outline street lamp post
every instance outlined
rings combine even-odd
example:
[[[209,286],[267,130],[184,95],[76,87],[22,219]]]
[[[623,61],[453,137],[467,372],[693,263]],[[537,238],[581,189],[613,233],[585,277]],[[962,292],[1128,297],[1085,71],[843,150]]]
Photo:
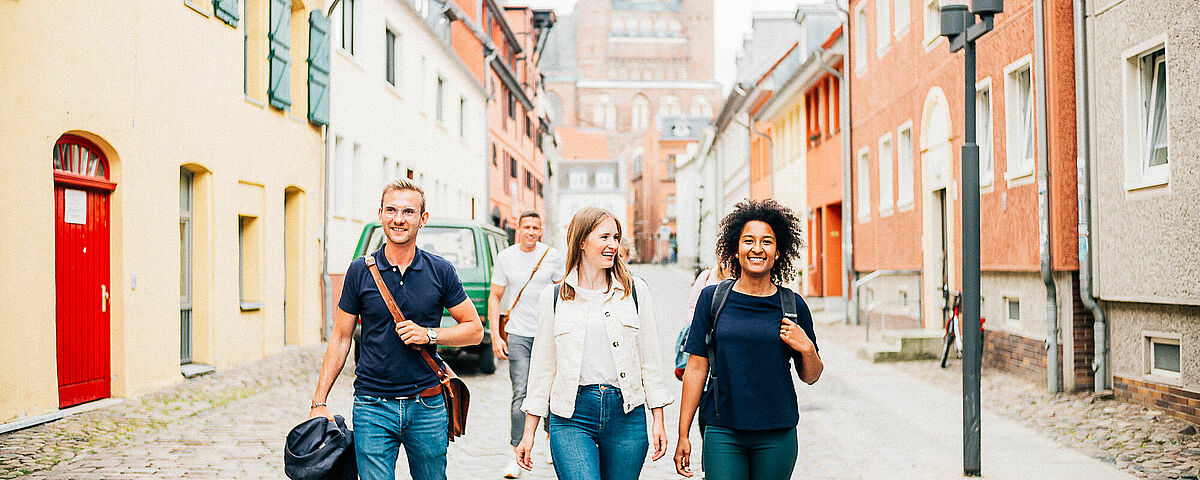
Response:
[[[948,39],[951,53],[964,49],[965,74],[964,79],[964,143],[961,156],[962,198],[962,247],[963,275],[962,288],[963,382],[963,467],[965,476],[977,476],[981,474],[980,378],[981,374],[982,332],[980,326],[980,231],[979,148],[976,142],[975,109],[975,42],[994,28],[994,15],[1003,12],[1003,0],[971,0],[970,8],[962,4],[943,5],[940,9],[940,34]]]

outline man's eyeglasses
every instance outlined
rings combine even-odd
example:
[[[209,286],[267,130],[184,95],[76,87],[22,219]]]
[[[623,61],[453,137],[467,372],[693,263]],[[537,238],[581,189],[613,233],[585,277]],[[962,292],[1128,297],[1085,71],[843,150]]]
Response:
[[[409,207],[401,209],[390,206],[382,208],[382,218],[389,221],[399,215],[406,218],[413,218],[419,216],[421,212],[416,209]]]

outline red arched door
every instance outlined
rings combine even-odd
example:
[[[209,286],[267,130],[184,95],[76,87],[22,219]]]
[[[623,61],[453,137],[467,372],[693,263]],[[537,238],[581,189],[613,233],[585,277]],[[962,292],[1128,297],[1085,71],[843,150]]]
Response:
[[[110,181],[108,164],[99,149],[82,138],[65,135],[56,144],[53,151],[56,214],[55,245],[56,315],[59,404],[61,408],[110,396],[110,269],[109,195],[117,186]]]

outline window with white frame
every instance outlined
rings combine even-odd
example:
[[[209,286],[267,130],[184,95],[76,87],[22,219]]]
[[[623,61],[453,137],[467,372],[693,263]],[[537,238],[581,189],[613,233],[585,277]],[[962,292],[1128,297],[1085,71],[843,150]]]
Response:
[[[857,173],[857,215],[860,222],[865,222],[869,220],[871,207],[870,180],[869,149],[863,148],[858,152]]]
[[[891,0],[876,0],[876,13],[875,17],[876,25],[876,53],[880,58],[885,54],[890,43],[891,31],[891,23],[890,14]]]
[[[649,107],[649,101],[644,95],[637,95],[632,102],[631,117],[631,128],[635,130],[643,129],[648,127]]]
[[[439,76],[436,80],[435,112],[438,122],[444,122],[444,106],[445,84],[444,79]]]
[[[615,188],[615,174],[612,168],[603,168],[597,170],[595,175],[596,189],[611,189]]]
[[[976,88],[976,142],[979,147],[979,170],[981,186],[988,186],[993,184],[994,170],[994,145],[991,86],[990,79],[986,79],[978,84]]]
[[[352,55],[355,53],[354,43],[355,25],[355,0],[346,0],[342,2],[341,43],[341,48]]]
[[[940,16],[938,0],[923,0],[923,27],[924,31],[923,40],[926,46],[930,45],[938,39],[940,34]]]
[[[897,39],[901,39],[909,29],[910,21],[910,4],[911,0],[895,0],[894,12],[895,22],[894,34]]]
[[[898,167],[897,173],[898,177],[898,194],[897,203],[900,208],[913,206],[914,200],[914,182],[913,159],[912,127],[911,122],[907,122],[898,129],[897,151]]]
[[[860,75],[866,71],[868,55],[868,41],[866,32],[867,24],[865,10],[865,2],[859,4],[855,11],[854,38],[854,43],[852,47],[854,50],[854,68],[856,73]]]
[[[1030,60],[1028,56],[1006,68],[1005,81],[1006,113],[1005,131],[1006,135],[1006,178],[1011,179],[1031,174],[1035,165],[1034,140],[1034,100],[1032,74]]]
[[[880,186],[879,191],[879,206],[880,216],[887,216],[892,212],[894,204],[893,193],[893,165],[892,146],[893,144],[891,132],[880,138],[879,145],[878,165]]]
[[[390,84],[396,86],[396,57],[397,35],[389,28],[385,30],[385,80]]]
[[[1145,373],[1156,376],[1176,379],[1180,378],[1181,370],[1181,356],[1180,339],[1178,335],[1151,333],[1145,335]]]
[[[569,188],[573,190],[581,190],[587,188],[588,174],[586,170],[578,168],[571,170],[568,175],[569,181]]]
[[[1021,319],[1020,302],[1018,297],[1014,296],[1004,296],[1005,310],[1005,320],[1010,323],[1019,324]]]
[[[1144,182],[1148,180],[1157,183],[1165,182],[1169,176],[1168,135],[1168,103],[1167,62],[1165,48],[1159,48],[1137,58],[1139,127],[1136,131],[1139,137],[1134,144],[1138,146],[1139,175]]]

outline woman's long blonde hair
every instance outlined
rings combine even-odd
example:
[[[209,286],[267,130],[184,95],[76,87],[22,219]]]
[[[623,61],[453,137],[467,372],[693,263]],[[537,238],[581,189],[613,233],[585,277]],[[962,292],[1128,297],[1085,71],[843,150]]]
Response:
[[[566,273],[563,278],[577,270],[582,261],[584,241],[601,223],[608,219],[614,219],[618,240],[622,238],[621,224],[612,213],[605,209],[594,207],[585,207],[575,213],[568,227],[567,240]],[[614,255],[613,267],[606,269],[608,286],[611,290],[614,278],[625,289],[622,298],[626,298],[633,289],[633,278],[627,267],[618,255]],[[575,299],[575,290],[563,280],[560,288],[559,295],[561,300],[567,301]]]

